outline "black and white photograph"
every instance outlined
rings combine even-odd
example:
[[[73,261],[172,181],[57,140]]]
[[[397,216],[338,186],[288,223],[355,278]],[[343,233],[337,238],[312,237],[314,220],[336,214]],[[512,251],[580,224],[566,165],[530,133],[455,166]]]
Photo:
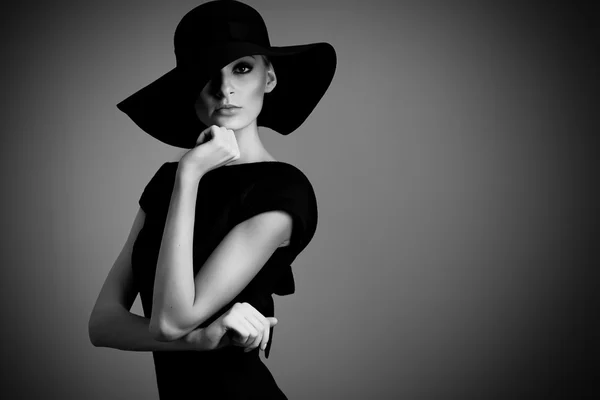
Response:
[[[1,399],[146,400],[214,399],[233,400],[588,400],[600,398],[599,249],[600,15],[591,1],[530,1],[280,0],[80,1],[52,0],[2,4],[2,23],[1,239],[2,358]]]

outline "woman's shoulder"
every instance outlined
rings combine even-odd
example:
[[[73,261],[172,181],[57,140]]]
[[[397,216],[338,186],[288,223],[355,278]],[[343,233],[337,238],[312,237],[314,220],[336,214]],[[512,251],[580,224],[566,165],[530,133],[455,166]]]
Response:
[[[170,174],[172,174],[176,171],[178,166],[178,162],[176,161],[167,161],[162,164],[155,173],[153,179],[158,178],[162,178]]]
[[[309,178],[301,168],[293,164],[283,161],[273,160],[271,161],[267,161],[256,163],[258,165],[265,166],[268,172],[272,172],[273,175],[275,175],[287,178],[292,178],[302,180],[310,183]]]
[[[269,204],[281,206],[282,205],[289,205],[293,207],[299,207],[305,210],[312,213],[316,206],[317,201],[315,191],[311,182],[307,175],[298,166],[283,162],[270,162],[265,165],[257,166],[259,170],[249,171],[247,176],[249,181],[248,186],[249,190],[247,200],[251,204],[261,204],[260,207],[265,207]]]
[[[263,162],[264,168],[261,173],[257,174],[262,182],[272,187],[273,185],[281,187],[294,187],[303,189],[312,192],[313,188],[311,181],[305,172],[301,168],[289,163],[281,161]]]
[[[168,161],[163,163],[156,171],[147,184],[150,188],[154,187],[158,189],[163,189],[167,186],[171,186],[174,185],[174,180],[178,166],[178,162]]]

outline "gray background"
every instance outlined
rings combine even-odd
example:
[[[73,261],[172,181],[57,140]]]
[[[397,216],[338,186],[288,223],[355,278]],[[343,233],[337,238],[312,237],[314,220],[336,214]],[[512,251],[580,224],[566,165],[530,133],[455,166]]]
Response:
[[[249,1],[266,19],[273,46],[328,41],[338,51],[338,69],[331,87],[306,123],[287,138],[265,129],[261,135],[275,158],[296,165],[311,179],[318,198],[320,219],[315,238],[294,264],[298,293],[275,301],[280,321],[268,366],[290,399],[487,399],[582,398],[593,372],[585,363],[598,342],[589,317],[598,314],[589,285],[597,259],[596,176],[592,161],[597,152],[598,18],[590,10],[573,5],[484,5],[480,2],[320,1]],[[163,162],[178,159],[183,153],[148,136],[116,109],[115,104],[173,67],[172,36],[177,22],[197,1],[22,2],[2,12],[2,228],[2,398],[157,399],[151,355],[92,347],[87,336],[87,320],[103,281],[126,239],[144,186]],[[137,301],[133,312],[142,313]]]

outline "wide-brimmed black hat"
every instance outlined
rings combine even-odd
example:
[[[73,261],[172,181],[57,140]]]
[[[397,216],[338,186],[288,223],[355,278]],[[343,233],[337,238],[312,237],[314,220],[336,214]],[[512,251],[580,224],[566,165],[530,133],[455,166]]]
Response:
[[[161,77],[117,104],[118,108],[126,114],[145,132],[165,143],[178,147],[193,148],[199,135],[206,127],[196,116],[195,102],[201,90],[220,69],[239,58],[250,55],[266,55],[273,65],[277,78],[277,87],[271,92],[265,94],[262,110],[257,119],[257,125],[270,128],[283,135],[288,135],[299,127],[314,109],[331,83],[336,67],[336,52],[330,44],[324,42],[278,47],[271,46],[266,26],[260,14],[250,6],[234,0],[216,0],[199,5],[186,14],[179,23],[174,33],[174,47],[177,66]]]

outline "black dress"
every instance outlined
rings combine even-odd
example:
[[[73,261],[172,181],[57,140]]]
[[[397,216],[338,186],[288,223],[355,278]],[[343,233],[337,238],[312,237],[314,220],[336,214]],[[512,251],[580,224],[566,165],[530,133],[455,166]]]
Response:
[[[313,237],[317,224],[317,204],[312,185],[302,171],[290,164],[277,161],[263,161],[251,163],[227,165],[211,170],[201,178],[198,189],[194,227],[193,268],[196,274],[210,254],[235,225],[259,213],[271,210],[284,210],[293,217],[293,226],[289,245],[277,249],[255,277],[236,298],[200,326],[207,326],[237,302],[248,302],[266,317],[275,316],[272,294],[289,295],[295,291],[291,264]],[[213,351],[197,351],[153,352],[153,356],[160,399],[287,399],[258,355],[259,349],[244,353],[242,348],[233,346]],[[176,173],[178,162],[167,162],[160,167],[143,191],[139,203],[146,215],[145,223],[134,244],[132,255],[133,274],[140,293],[144,315],[149,318],[151,313],[154,280],[158,255]],[[272,341],[272,335],[264,355],[268,357]]]

